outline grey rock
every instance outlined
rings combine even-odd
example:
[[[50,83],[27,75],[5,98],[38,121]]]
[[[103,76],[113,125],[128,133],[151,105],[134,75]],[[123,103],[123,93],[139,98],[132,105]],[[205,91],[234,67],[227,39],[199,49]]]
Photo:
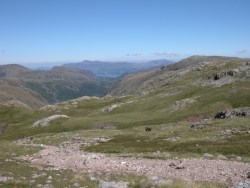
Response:
[[[235,158],[237,161],[241,161],[242,159],[242,157],[238,156]]]
[[[218,80],[224,77],[230,76],[233,77],[239,75],[240,71],[239,73],[239,69],[233,69],[235,70],[222,71],[224,72],[216,73],[214,76],[214,80]]]
[[[81,185],[78,183],[74,183],[73,186],[78,187]]]
[[[168,138],[163,140],[165,140],[174,142],[180,139],[180,137],[172,137]]]
[[[191,128],[194,129],[202,129],[206,127],[207,126],[202,124],[196,123],[195,123],[191,125]]]
[[[35,183],[37,181],[33,179],[34,180],[30,180],[29,183]]]
[[[239,116],[243,117],[248,116],[250,116],[250,109],[249,107],[245,107],[243,108],[237,108],[225,110],[226,111],[217,112],[214,118],[217,119],[223,119],[231,117]]]
[[[91,176],[90,179],[92,181],[94,181],[98,179],[96,178]]]
[[[121,107],[122,104],[112,104],[112,105],[104,107],[101,111],[104,112],[110,112],[117,108]]]
[[[99,181],[98,188],[126,188],[128,187],[128,183],[126,182],[121,181],[117,182],[113,181],[111,182],[100,180]]]
[[[202,67],[201,66],[197,67],[196,71],[197,70],[198,71],[202,71]]]
[[[141,96],[145,96],[149,94],[149,91],[144,91],[139,94]]]
[[[8,177],[0,176],[0,182],[5,182],[9,180],[13,179],[13,177]]]
[[[236,135],[239,135],[241,132],[237,129],[231,129],[233,130],[229,129],[225,129],[227,130],[223,130],[220,134],[222,136]]]
[[[51,121],[54,121],[61,118],[64,118],[68,119],[69,117],[65,115],[53,115],[51,116],[50,116],[46,118],[41,119],[37,121],[34,123],[33,122],[33,127],[44,127],[49,125]]]
[[[218,154],[217,159],[222,160],[227,160],[229,159],[225,156],[223,155],[219,155]]]
[[[250,188],[250,181],[246,180],[245,182],[240,182],[230,188]]]
[[[50,184],[52,181],[51,180],[47,180],[46,183]]]
[[[173,184],[173,180],[172,180],[158,179],[155,183],[155,184],[160,185],[172,185]]]
[[[153,176],[150,178],[154,181],[157,181],[159,178],[157,176]]]
[[[207,158],[211,158],[215,156],[213,155],[208,153],[204,153],[203,156],[203,157]]]
[[[50,184],[47,184],[42,187],[44,188],[54,188],[54,186]]]

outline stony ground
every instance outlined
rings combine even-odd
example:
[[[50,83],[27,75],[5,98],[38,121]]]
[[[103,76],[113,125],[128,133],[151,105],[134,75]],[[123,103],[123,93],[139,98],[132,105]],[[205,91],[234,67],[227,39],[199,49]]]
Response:
[[[114,174],[121,175],[131,173],[146,176],[153,181],[161,181],[166,184],[170,181],[176,179],[182,179],[186,181],[205,181],[231,184],[236,184],[240,182],[244,182],[247,179],[247,175],[250,170],[250,164],[241,162],[222,160],[210,160],[202,158],[197,159],[195,158],[189,159],[167,160],[151,159],[128,157],[120,157],[108,156],[103,154],[91,153],[80,151],[80,145],[82,144],[80,140],[76,140],[72,142],[66,142],[59,147],[46,145],[41,145],[44,149],[32,155],[22,157],[21,159],[37,165],[44,165],[53,167],[59,169],[71,169],[89,174],[97,173],[102,174]],[[19,140],[17,144],[27,145],[24,140]],[[34,146],[36,144],[30,144]]]

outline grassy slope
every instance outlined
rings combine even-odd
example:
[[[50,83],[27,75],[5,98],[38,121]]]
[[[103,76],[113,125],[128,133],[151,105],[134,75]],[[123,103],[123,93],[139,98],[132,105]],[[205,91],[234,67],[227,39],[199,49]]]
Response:
[[[52,104],[54,103],[76,98],[83,96],[101,96],[105,95],[107,91],[109,86],[113,83],[113,79],[100,79],[95,77],[95,75],[88,71],[82,70],[77,70],[60,67],[55,67],[51,70],[45,71],[33,71],[25,68],[18,65],[8,65],[0,67],[0,105],[11,101],[16,103],[20,102],[29,107],[34,108],[39,108],[49,103]]]
[[[46,100],[38,93],[27,88],[25,88],[19,80],[12,78],[13,79],[8,78],[6,79],[0,79],[0,102],[1,104],[5,104],[11,101],[19,101],[25,105],[26,105],[33,108],[40,108],[40,107],[48,104]]]
[[[34,71],[27,74],[24,74],[20,76],[25,86],[41,94],[48,102],[52,104],[54,103],[76,98],[82,96],[102,96],[106,94],[107,87],[110,83],[109,79],[101,81],[88,71],[82,70],[78,70],[56,67],[51,70],[47,71]]]
[[[181,76],[171,84],[161,87],[162,83],[167,76],[165,71],[161,74],[149,79],[144,82],[143,88],[152,88],[151,82],[156,82],[156,89],[152,92],[145,96],[132,95],[125,97],[106,97],[99,100],[95,99],[85,100],[78,102],[70,101],[58,104],[56,110],[34,110],[22,108],[6,107],[0,107],[0,118],[2,123],[8,123],[9,125],[6,131],[0,138],[1,143],[8,142],[22,137],[33,136],[39,140],[38,143],[57,145],[69,139],[66,135],[61,133],[68,132],[71,136],[96,137],[106,136],[114,138],[106,143],[101,143],[95,146],[83,147],[82,149],[93,152],[115,153],[121,155],[141,156],[153,158],[194,157],[199,157],[206,153],[210,153],[216,155],[223,154],[230,158],[241,156],[244,161],[250,161],[249,134],[244,133],[250,129],[250,117],[238,117],[221,120],[214,120],[213,118],[216,112],[230,108],[245,107],[250,107],[250,89],[248,80],[238,82],[217,87],[194,84],[194,80],[205,79],[216,72],[209,66],[204,68],[204,72],[190,72]],[[54,114],[65,114],[71,117],[66,121],[59,120],[54,122],[49,126],[42,128],[32,128],[32,124],[43,117],[47,117]],[[210,119],[209,123],[205,129],[194,130],[190,128],[191,124],[187,119],[198,116]],[[195,101],[186,106],[175,111],[172,111],[176,101],[189,98]],[[241,135],[234,135],[225,137],[219,136],[222,130],[236,128],[243,132]],[[221,67],[218,71],[234,68],[242,62],[235,62],[224,65],[227,67]],[[110,112],[102,112],[103,108],[114,104],[123,104]],[[97,127],[101,126],[112,127],[112,130],[101,130]],[[146,125],[152,127],[152,132],[147,132],[143,131]],[[174,142],[165,139],[178,136],[180,139]],[[171,93],[174,89],[178,89],[177,93]]]

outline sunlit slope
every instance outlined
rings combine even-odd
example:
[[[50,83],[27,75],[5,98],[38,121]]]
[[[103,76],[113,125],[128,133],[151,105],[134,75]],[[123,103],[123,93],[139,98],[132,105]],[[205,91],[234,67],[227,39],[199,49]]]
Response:
[[[32,112],[38,116],[29,116],[29,123],[25,123],[23,131],[26,132],[26,127],[31,127],[32,123],[42,117],[44,117],[55,114],[64,114],[70,117],[70,119],[59,123],[54,126],[50,126],[40,129],[30,129],[34,132],[56,132],[83,129],[96,129],[100,124],[109,125],[118,129],[124,129],[137,126],[161,124],[175,122],[184,121],[191,116],[196,116],[200,115],[204,118],[213,118],[217,112],[229,109],[250,106],[250,93],[249,74],[245,60],[241,59],[237,59],[226,63],[214,62],[209,63],[202,66],[202,70],[196,71],[197,67],[190,67],[175,71],[167,71],[164,66],[161,70],[157,70],[153,74],[152,72],[135,75],[131,75],[131,78],[138,78],[138,75],[142,77],[146,74],[150,75],[155,74],[155,76],[152,76],[142,84],[138,84],[139,88],[138,92],[134,95],[123,97],[115,97],[109,96],[102,98],[97,98],[81,99],[74,101],[69,101],[36,111]],[[214,75],[217,73],[238,69],[240,71],[234,76],[227,76],[218,80],[214,80]],[[169,78],[171,80],[171,84],[166,84]],[[125,76],[125,80],[129,79]]]

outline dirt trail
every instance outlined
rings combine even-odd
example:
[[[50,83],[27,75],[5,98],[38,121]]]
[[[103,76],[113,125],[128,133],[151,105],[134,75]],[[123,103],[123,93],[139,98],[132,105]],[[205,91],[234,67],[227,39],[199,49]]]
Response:
[[[190,159],[168,160],[149,159],[128,157],[129,158],[117,157],[110,157],[103,154],[90,153],[79,151],[80,143],[70,143],[62,147],[43,145],[44,149],[30,156],[24,156],[21,158],[33,164],[42,165],[48,165],[60,169],[72,169],[90,174],[100,173],[119,174],[123,174],[132,173],[149,177],[150,179],[159,178],[167,180],[178,179],[182,179],[188,181],[202,181],[226,183],[233,184],[247,179],[247,174],[250,170],[250,164],[246,163],[232,161],[218,160],[198,159],[194,158]]]

